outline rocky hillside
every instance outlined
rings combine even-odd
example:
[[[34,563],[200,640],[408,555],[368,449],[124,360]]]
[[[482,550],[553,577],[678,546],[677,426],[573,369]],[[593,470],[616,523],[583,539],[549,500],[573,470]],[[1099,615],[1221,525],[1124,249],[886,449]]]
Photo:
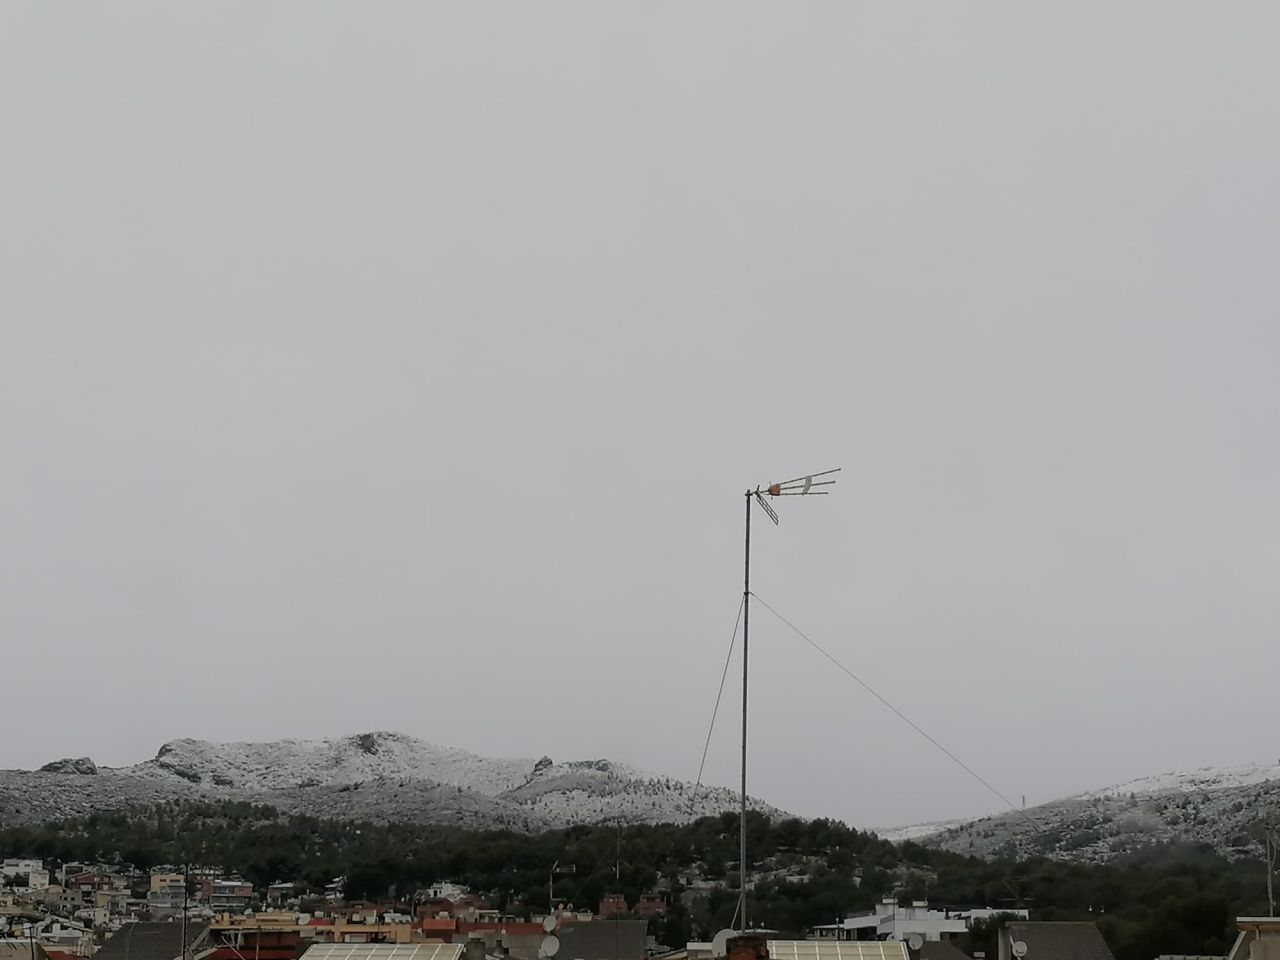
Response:
[[[916,826],[881,832],[887,839],[909,840],[958,852],[987,857],[1037,854],[1068,861],[1101,862],[1158,842],[1207,843],[1228,857],[1259,856],[1261,851],[1260,822],[1280,820],[1280,763],[1258,763],[1232,768],[1211,768],[1148,777],[1030,808],[1023,813],[1014,812],[957,823]]]
[[[695,793],[692,785],[605,760],[574,761],[491,759],[394,733],[377,732],[330,739],[221,744],[183,738],[163,745],[154,759],[123,768],[98,767],[89,757],[54,761],[35,771],[0,771],[0,822],[43,821],[172,798],[225,798],[270,804],[286,811],[341,818],[438,823],[533,830],[613,820],[629,823],[684,822],[703,816],[737,809],[737,795],[729,789],[702,787]],[[753,807],[775,816],[781,812],[756,800]]]

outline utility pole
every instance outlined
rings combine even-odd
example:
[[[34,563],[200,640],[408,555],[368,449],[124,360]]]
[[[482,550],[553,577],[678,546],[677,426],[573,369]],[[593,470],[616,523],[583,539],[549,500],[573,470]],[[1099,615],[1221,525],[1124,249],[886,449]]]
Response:
[[[183,876],[183,899],[181,929],[181,951],[180,956],[181,960],[186,960],[187,948],[188,891],[189,881],[189,872],[190,866],[189,862],[185,862]]]

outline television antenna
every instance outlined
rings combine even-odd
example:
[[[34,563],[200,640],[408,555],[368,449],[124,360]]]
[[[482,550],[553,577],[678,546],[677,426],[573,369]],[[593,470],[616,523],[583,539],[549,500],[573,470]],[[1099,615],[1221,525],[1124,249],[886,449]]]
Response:
[[[746,491],[744,585],[742,611],[743,658],[742,687],[742,715],[739,878],[740,894],[738,906],[739,931],[745,935],[747,928],[747,834],[746,829],[747,807],[748,664],[748,645],[751,541],[750,534],[752,502],[756,502],[775,525],[779,525],[779,516],[767,497],[826,495],[831,491],[822,488],[835,484],[835,476],[843,468],[834,468],[823,471],[761,486]]]
[[[556,911],[554,893],[554,877],[559,874],[576,874],[576,865],[572,864],[562,864],[557,860],[551,867],[549,871],[549,916],[554,916]]]

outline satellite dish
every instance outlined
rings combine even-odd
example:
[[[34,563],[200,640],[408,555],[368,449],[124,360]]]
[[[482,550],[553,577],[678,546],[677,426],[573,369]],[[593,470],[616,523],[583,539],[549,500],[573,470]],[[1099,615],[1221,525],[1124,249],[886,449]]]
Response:
[[[924,943],[924,937],[918,933],[913,933],[908,936],[907,942],[909,949],[913,951],[919,951],[922,947]]]
[[[1020,958],[1025,957],[1028,952],[1028,947],[1025,941],[1021,940],[1014,940],[1011,946],[1013,956]]]
[[[560,949],[560,939],[553,934],[550,934],[542,940],[538,950],[538,956],[544,960],[549,960],[557,955]]]
[[[552,914],[545,917],[542,923],[542,927],[545,933],[550,934],[556,930],[558,923],[557,917],[553,914]]]
[[[713,958],[721,958],[727,956],[727,940],[737,935],[737,931],[730,928],[720,930],[715,935],[712,942],[712,949],[711,953]]]

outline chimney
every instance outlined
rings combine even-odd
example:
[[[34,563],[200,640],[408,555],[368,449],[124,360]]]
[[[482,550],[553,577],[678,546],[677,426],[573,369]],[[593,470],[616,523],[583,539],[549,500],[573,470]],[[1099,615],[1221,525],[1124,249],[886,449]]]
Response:
[[[486,956],[486,945],[483,939],[473,937],[468,939],[465,944],[463,955],[463,960],[485,960]]]
[[[727,942],[727,960],[769,960],[766,938],[762,935],[749,933],[730,938]]]

